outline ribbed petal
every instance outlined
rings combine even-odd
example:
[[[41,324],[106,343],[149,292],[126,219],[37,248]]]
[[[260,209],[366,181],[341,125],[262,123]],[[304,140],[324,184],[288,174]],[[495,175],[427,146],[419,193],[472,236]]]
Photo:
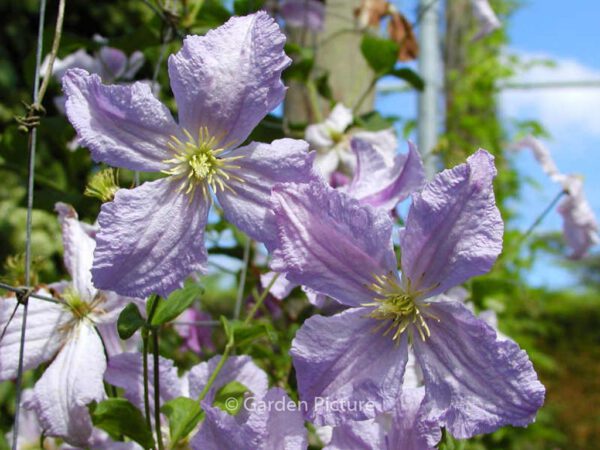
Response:
[[[482,320],[477,318],[462,304],[451,302],[430,303],[430,310],[439,320],[428,320],[431,336],[424,342],[415,338],[413,343],[417,360],[423,372],[426,391],[424,402],[428,417],[446,428],[457,438],[467,438],[478,434],[491,432],[504,425],[525,426],[533,421],[538,410],[543,404],[545,392],[525,352],[513,341],[506,339],[498,339],[495,331]]]
[[[285,274],[278,274],[275,272],[268,272],[260,276],[262,289],[266,289],[270,285],[274,277],[278,275],[277,279],[275,281],[272,285],[269,292],[274,297],[279,300],[283,300],[284,298],[288,297],[292,290],[298,286],[298,285],[289,281],[285,276]]]
[[[501,27],[501,23],[492,8],[488,0],[471,0],[474,15],[479,25],[479,29],[477,34],[473,40],[477,40],[486,36],[495,30]]]
[[[111,357],[104,378],[105,382],[124,389],[124,394],[125,398],[142,411],[144,411],[144,398],[143,365],[142,354],[138,352],[133,353],[124,353]],[[175,398],[185,395],[185,388],[178,376],[177,369],[174,365],[172,360],[160,357],[159,363],[160,398],[162,404]],[[154,412],[154,367],[153,360],[150,356],[148,361],[149,385],[149,403],[151,412]]]
[[[479,150],[462,164],[439,174],[425,186],[422,192],[413,195],[413,203],[409,211],[406,227],[401,234],[402,264],[403,278],[410,280],[412,290],[430,289],[429,296],[441,293],[465,281],[469,278],[489,271],[502,249],[503,222],[495,202],[492,182],[496,174],[492,155],[483,150]]]
[[[386,446],[385,437],[385,427],[375,419],[361,421],[351,421],[338,426],[334,427],[330,443],[322,450],[391,450]],[[402,447],[397,447],[397,449],[405,449]]]
[[[293,182],[304,183],[317,179],[313,167],[314,153],[308,153],[308,145],[305,141],[290,139],[274,140],[271,144],[255,143],[237,149],[227,155],[227,157],[243,157],[234,163],[240,167],[227,172],[243,181],[232,178],[225,183],[235,192],[226,189],[218,192],[217,196],[227,219],[252,238],[264,243],[269,247],[274,239],[276,232],[275,222],[271,213],[271,189],[276,183]]]
[[[373,146],[374,150],[377,152],[387,165],[393,165],[394,160],[398,152],[398,148],[399,146],[396,134],[393,128],[391,128],[373,132],[371,131],[359,131],[352,134],[352,137],[366,142]]]
[[[224,386],[233,381],[237,381],[243,385],[256,397],[262,397],[266,394],[268,387],[268,379],[266,373],[255,364],[249,356],[235,356],[228,359],[219,373],[212,386],[205,397],[206,401],[211,404],[217,391]],[[193,367],[188,374],[190,397],[197,398],[205,387],[210,377],[220,360],[221,356],[217,355],[206,362],[201,363]]]
[[[97,245],[92,273],[95,286],[101,289],[114,291],[122,295],[142,298],[152,293],[157,293],[164,297],[182,285],[184,280],[191,272],[204,270],[207,257],[203,236],[209,208],[209,204],[197,189],[191,201],[189,195],[179,190],[178,184],[169,177],[144,184],[134,189],[121,189],[116,193],[114,201],[103,205],[99,217],[100,231],[97,236]]]
[[[281,388],[273,388],[263,397],[254,399],[258,402],[254,404],[255,410],[250,411],[248,415],[241,414],[233,416],[218,408],[210,406],[210,402],[203,402],[203,408],[207,414],[199,432],[192,440],[192,448],[206,450],[303,450],[307,448],[307,432],[300,412],[284,406],[283,410],[276,405],[286,405],[292,401]]]
[[[99,402],[105,398],[103,379],[106,363],[101,340],[91,324],[82,321],[72,330],[65,345],[34,387],[34,397],[27,407],[36,411],[46,435],[62,438],[72,445],[85,447],[91,435],[93,428],[87,405],[94,401]]]
[[[221,27],[210,31],[204,36],[188,36],[179,52],[169,58],[169,71],[171,86],[179,108],[179,123],[196,137],[199,127],[207,127],[210,134],[218,139],[220,146],[231,148],[241,144],[266,114],[280,104],[284,98],[285,88],[281,80],[281,73],[291,62],[282,49],[286,39],[275,22],[264,11],[244,17],[234,17]]]
[[[391,232],[392,224],[386,212],[363,206],[349,196],[319,182],[308,184],[289,184],[277,185],[273,190],[273,209],[276,217],[278,232],[276,248],[273,252],[272,269],[284,273],[291,282],[304,285],[321,293],[328,295],[349,306],[357,306],[372,299],[374,294],[367,286],[374,281],[373,275],[385,275],[396,270],[396,262],[391,243]]]
[[[351,140],[352,149],[356,155],[358,161],[356,171],[352,183],[348,188],[347,192],[362,203],[389,210],[393,209],[400,202],[406,199],[412,193],[419,190],[425,182],[425,175],[423,165],[419,154],[413,143],[409,142],[409,152],[405,154],[397,154],[390,165],[385,156],[372,145],[365,141],[356,137]]]
[[[67,269],[72,278],[73,287],[85,302],[91,302],[97,291],[92,282],[91,270],[93,261],[93,255],[95,247],[95,241],[81,223],[75,210],[71,206],[64,203],[57,203],[54,208],[58,213],[59,219],[62,229],[62,235],[64,251],[64,261]]]
[[[89,147],[93,159],[117,167],[143,171],[160,171],[168,167],[163,161],[172,158],[167,144],[172,134],[186,141],[168,109],[154,97],[148,84],[137,82],[130,85],[103,85],[99,76],[80,69],[70,69],[63,78],[63,89],[66,95],[66,115],[77,132],[80,146]]]
[[[363,308],[353,308],[331,317],[314,316],[305,321],[303,325],[297,333],[292,345],[291,353],[296,373],[300,398],[308,403],[307,418],[318,425],[336,425],[349,420],[366,420],[392,408],[399,398],[404,370],[407,360],[407,341],[404,336],[397,342],[372,331],[380,323],[366,316],[370,310]]]
[[[61,305],[32,298],[29,302],[27,319],[26,338],[24,350],[24,370],[29,370],[52,358],[60,347],[64,338],[64,334],[60,329],[73,317]],[[0,382],[14,378],[17,374],[23,313],[23,306],[19,305],[14,316],[9,323],[18,301],[13,297],[0,299],[0,333],[5,332],[0,344]],[[38,290],[38,294],[50,297],[48,291]]]

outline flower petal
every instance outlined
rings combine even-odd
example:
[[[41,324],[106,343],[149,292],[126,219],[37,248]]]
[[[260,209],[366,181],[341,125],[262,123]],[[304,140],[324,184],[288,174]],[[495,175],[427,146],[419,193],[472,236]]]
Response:
[[[304,183],[317,179],[317,175],[313,172],[314,153],[308,153],[308,145],[305,141],[290,139],[275,140],[272,144],[254,143],[237,149],[227,155],[229,157],[243,157],[234,163],[241,168],[231,169],[226,172],[244,181],[239,181],[232,177],[226,184],[235,192],[226,189],[218,192],[217,196],[227,220],[235,225],[254,239],[267,244],[273,240],[276,233],[276,226],[272,217],[270,200],[272,187],[277,183],[290,182]]]
[[[211,405],[215,394],[220,388],[233,381],[237,381],[243,385],[257,397],[262,397],[266,394],[268,387],[268,379],[266,373],[255,364],[249,356],[237,356],[228,358],[223,367],[217,376],[212,386],[205,397],[205,400]],[[202,362],[191,369],[188,375],[190,395],[193,398],[197,398],[204,388],[220,360],[221,356],[217,355],[206,362]]]
[[[100,77],[106,81],[113,81],[120,77],[125,71],[128,59],[124,52],[115,48],[105,46],[100,49],[98,57],[101,67]]]
[[[93,285],[91,271],[93,260],[93,255],[96,243],[79,221],[76,211],[69,205],[60,202],[55,205],[55,209],[58,213],[59,219],[62,229],[62,235],[64,251],[64,261],[67,269],[72,278],[73,286],[76,292],[81,296],[82,300],[89,302],[93,299],[97,291]]]
[[[363,140],[355,137],[351,142],[352,148],[356,155],[358,161],[354,179],[347,192],[362,203],[389,210],[393,209],[400,202],[406,199],[411,193],[419,190],[425,182],[425,173],[420,156],[415,146],[409,141],[409,154],[399,154],[395,156],[392,165],[388,164],[384,155],[377,151],[374,146]]]
[[[482,149],[467,159],[467,163],[441,173],[425,186],[422,192],[413,195],[413,203],[409,211],[405,229],[401,234],[402,264],[403,278],[410,280],[412,290],[430,289],[429,296],[443,292],[465,281],[470,277],[486,273],[491,268],[502,248],[503,223],[495,202],[492,182],[496,172],[493,162],[493,156]]]
[[[167,144],[172,135],[185,139],[168,109],[155,98],[148,84],[137,82],[130,85],[103,85],[99,76],[80,69],[71,69],[63,76],[63,88],[67,98],[66,105],[66,115],[77,132],[79,139],[79,144],[89,148],[93,159],[117,167],[143,171],[160,171],[168,167],[163,161],[172,157]]]
[[[122,295],[142,298],[152,293],[167,297],[170,292],[182,286],[183,281],[191,272],[204,270],[207,257],[203,236],[210,204],[197,192],[192,199],[178,188],[178,184],[169,178],[164,179],[146,183],[134,189],[121,189],[116,193],[114,201],[103,205],[98,219],[100,227],[92,272],[94,285],[99,289],[112,290]]]
[[[385,439],[385,428],[375,419],[360,421],[350,421],[333,428],[331,442],[322,450],[376,450],[374,449],[388,450]],[[404,446],[396,448],[404,450]]]
[[[33,299],[29,302],[27,318],[26,338],[24,352],[24,370],[29,370],[52,358],[61,346],[64,336],[60,329],[73,317],[61,305],[37,299]],[[23,306],[18,304],[16,298],[12,297],[0,298],[0,334],[4,333],[0,341],[0,382],[14,378],[17,374],[23,313]],[[39,289],[36,293],[50,297],[50,293]]]
[[[318,0],[284,0],[280,5],[280,12],[287,25],[294,27],[304,27],[317,32],[323,30],[325,15],[325,4]]]
[[[537,410],[543,405],[545,390],[540,383],[527,355],[515,342],[505,339],[498,339],[495,331],[482,320],[477,318],[462,304],[454,302],[430,302],[431,311],[439,320],[427,321],[432,335],[424,342],[416,338],[413,343],[417,360],[423,372],[426,390],[425,403],[428,417],[445,427],[457,438],[467,438],[477,434],[491,432],[504,425],[524,426],[534,421]]]
[[[284,274],[278,274],[275,272],[268,272],[264,274],[261,274],[260,279],[262,288],[265,289],[271,284],[274,277],[278,275],[277,279],[273,283],[269,291],[272,296],[279,300],[282,300],[289,296],[292,290],[298,286],[297,284],[291,282],[286,278]]]
[[[73,445],[85,447],[92,433],[93,427],[87,405],[94,401],[99,402],[105,398],[103,379],[106,363],[102,343],[96,331],[90,323],[80,321],[71,332],[65,345],[34,387],[34,397],[27,407],[36,411],[46,435],[59,437]]]
[[[111,357],[104,378],[105,382],[124,389],[124,394],[125,398],[142,411],[144,411],[144,396],[143,365],[142,354],[138,352],[132,353],[124,353]],[[172,360],[159,357],[159,370],[160,392],[161,404],[185,394],[185,389]],[[151,357],[148,361],[149,385],[149,403],[151,412],[154,412],[154,365]]]
[[[281,388],[273,388],[263,397],[256,397],[256,401],[261,402],[252,406],[248,414],[240,414],[233,416],[218,408],[210,406],[210,402],[203,402],[203,408],[206,413],[206,417],[199,431],[192,441],[192,448],[206,450],[269,450],[273,449],[290,450],[303,450],[307,448],[307,432],[300,412],[286,406],[293,402]],[[250,403],[244,401],[245,405]],[[277,406],[282,404],[283,408]]]
[[[479,25],[479,30],[477,34],[473,39],[476,40],[483,38],[495,30],[501,27],[501,23],[492,8],[488,0],[471,0],[474,15]]]
[[[392,408],[397,401],[400,394],[404,369],[407,361],[407,341],[405,336],[396,342],[380,333],[373,333],[373,329],[379,324],[376,320],[366,317],[368,308],[352,308],[332,317],[314,316],[306,320],[296,335],[290,352],[296,372],[300,398],[308,404],[307,418],[318,425],[336,425],[349,420],[366,420]]]
[[[561,175],[548,149],[541,141],[530,135],[523,138],[510,146],[517,150],[531,149],[532,153],[544,172],[554,181],[560,181]]]
[[[308,184],[284,184],[275,186],[273,190],[273,207],[277,222],[278,234],[271,267],[274,271],[286,273],[286,277],[292,282],[306,286],[319,292],[328,295],[349,306],[357,306],[373,298],[373,293],[367,286],[373,282],[373,275],[385,275],[396,270],[396,263],[391,241],[392,224],[386,212],[360,205],[356,200],[320,182]]]
[[[393,128],[390,128],[374,132],[370,131],[360,131],[353,133],[352,137],[359,139],[368,143],[373,146],[375,151],[377,152],[387,165],[393,165],[395,157],[397,156],[399,143]],[[411,148],[409,145],[409,151]]]
[[[286,90],[281,80],[281,72],[292,62],[283,51],[285,38],[275,21],[263,11],[248,16],[232,18],[222,26],[209,32],[204,36],[188,36],[184,41],[183,47],[177,54],[170,56],[168,63],[172,89],[178,105],[180,124],[194,136],[198,134],[199,127],[207,127],[211,135],[217,138],[220,147],[231,148],[241,144],[266,114],[282,102]]]

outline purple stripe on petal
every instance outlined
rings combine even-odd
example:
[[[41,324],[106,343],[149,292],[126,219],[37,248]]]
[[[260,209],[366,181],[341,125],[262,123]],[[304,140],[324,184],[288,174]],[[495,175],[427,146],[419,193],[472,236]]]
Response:
[[[544,400],[545,390],[541,384],[526,353],[513,341],[506,339],[498,339],[495,331],[482,320],[477,318],[463,305],[455,302],[430,303],[431,313],[440,320],[428,320],[431,336],[424,342],[416,338],[413,343],[417,360],[423,372],[426,391],[425,401],[428,417],[439,422],[440,426],[445,426],[456,438],[467,438],[478,434],[491,432],[504,425],[525,426],[533,421]]]
[[[71,69],[63,76],[63,89],[66,95],[66,115],[77,132],[79,139],[79,144],[89,148],[93,159],[117,167],[143,171],[160,171],[168,167],[163,161],[172,157],[167,145],[172,135],[185,139],[168,109],[155,98],[148,84],[138,82],[128,85],[103,85],[99,76],[80,69]]]
[[[116,192],[114,201],[103,205],[98,219],[100,227],[92,272],[94,284],[100,289],[111,290],[125,296],[144,298],[153,292],[165,297],[174,290],[182,286],[183,281],[191,272],[204,270],[207,256],[203,237],[209,206],[198,189],[190,201],[190,195],[179,191],[179,185],[169,177],[144,184],[134,189],[122,189]]]
[[[408,358],[407,341],[405,335],[395,342],[390,338],[372,331],[380,323],[366,316],[370,310],[365,308],[352,308],[332,317],[314,316],[305,321],[303,325],[297,333],[292,345],[291,353],[297,377],[300,398],[308,404],[307,418],[319,425],[335,425],[350,420],[365,420],[391,409],[398,400],[400,394],[404,369]]]
[[[358,161],[355,175],[352,183],[348,188],[347,192],[362,203],[391,210],[400,202],[406,199],[412,193],[420,189],[425,182],[425,175],[423,165],[419,154],[415,146],[410,141],[408,154],[397,154],[390,165],[384,154],[377,151],[375,147],[367,142],[355,137],[351,142],[352,149],[355,153]]]
[[[368,286],[373,280],[373,275],[385,275],[396,272],[396,263],[391,241],[392,224],[386,212],[361,205],[349,196],[320,182],[308,184],[278,184],[273,190],[273,206],[277,222],[278,234],[271,267],[275,271],[285,273],[289,281],[303,285],[334,298],[347,306],[358,306],[375,296]]]
[[[429,296],[441,293],[465,281],[469,278],[489,271],[502,249],[503,222],[495,202],[492,182],[496,174],[492,155],[483,150],[479,150],[462,164],[439,174],[430,182],[426,184],[422,192],[413,195],[413,203],[409,211],[406,227],[401,234],[402,264],[403,278],[411,280],[411,290],[430,289]]]
[[[308,145],[305,141],[292,139],[280,139],[268,144],[254,142],[247,146],[239,148],[229,153],[227,157],[243,157],[234,163],[241,167],[227,172],[239,178],[244,182],[232,178],[226,182],[235,192],[228,190],[219,191],[217,195],[225,216],[228,220],[254,239],[265,243],[268,247],[272,246],[276,231],[276,226],[271,213],[271,189],[276,183],[293,182],[305,183],[318,178],[313,169],[314,152],[308,154]]]
[[[231,148],[241,144],[266,114],[282,102],[286,90],[281,80],[281,72],[292,62],[283,51],[285,37],[274,20],[263,11],[248,16],[232,18],[222,26],[209,32],[204,36],[188,36],[184,41],[183,47],[177,54],[170,56],[168,63],[172,89],[178,105],[180,124],[195,136],[198,132],[199,127],[207,127],[210,134],[217,138],[220,146]]]

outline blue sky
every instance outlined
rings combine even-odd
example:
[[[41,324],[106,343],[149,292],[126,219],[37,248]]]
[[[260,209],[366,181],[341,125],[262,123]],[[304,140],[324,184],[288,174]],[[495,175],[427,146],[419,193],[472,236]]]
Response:
[[[518,54],[525,59],[540,58],[551,59],[557,63],[554,68],[538,67],[528,73],[518,75],[516,80],[529,82],[540,81],[557,81],[600,80],[600,2],[585,0],[528,0],[514,15],[507,24],[510,40],[509,52]],[[531,119],[540,121],[551,134],[551,138],[544,141],[551,151],[560,170],[566,173],[577,173],[584,176],[586,193],[596,215],[600,216],[600,113],[600,88],[578,88],[574,89],[541,89],[529,91],[508,91],[501,93],[500,112],[504,119]],[[559,191],[557,186],[549,182],[529,152],[521,152],[513,156],[516,165],[523,175],[534,179],[538,186],[524,186],[522,200],[516,205],[520,213],[518,225],[525,230],[545,208]],[[564,287],[573,285],[576,281],[569,272],[562,268],[558,259],[547,257],[540,260],[528,275],[532,284],[553,287]],[[412,94],[398,94],[378,97],[377,106],[383,113],[394,113],[406,118],[414,117],[416,113],[416,97]],[[553,211],[544,221],[537,230],[560,230],[562,225],[559,214]],[[415,10],[416,0],[395,0],[396,6],[409,14]]]

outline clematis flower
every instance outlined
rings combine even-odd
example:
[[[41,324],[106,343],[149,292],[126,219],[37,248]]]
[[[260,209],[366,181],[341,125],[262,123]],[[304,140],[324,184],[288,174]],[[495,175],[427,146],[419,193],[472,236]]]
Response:
[[[297,411],[287,412],[277,410],[273,407],[270,412],[265,409],[247,410],[243,408],[234,416],[213,406],[216,394],[224,386],[234,381],[240,383],[248,390],[247,394],[262,405],[270,401],[291,401],[281,389],[268,389],[268,376],[247,356],[234,356],[226,361],[203,400],[202,405],[206,415],[198,430],[190,439],[191,448],[214,449],[255,449],[284,448],[288,450],[306,448],[306,432],[301,413]],[[218,364],[222,356],[217,356],[195,366],[181,377],[177,377],[177,370],[171,361],[161,357],[159,361],[161,403],[183,396],[195,399],[200,395]],[[144,411],[142,357],[140,353],[124,353],[111,359],[105,377],[106,382],[124,389],[125,397],[142,411]],[[149,372],[150,410],[154,412],[153,362],[149,361]],[[164,436],[168,436],[168,424],[166,420],[161,425],[165,430]]]
[[[56,207],[62,227],[65,265],[72,278],[72,283],[56,283],[52,287],[62,295],[58,303],[30,299],[24,355],[24,370],[32,369],[46,361],[53,360],[33,389],[33,394],[24,404],[27,409],[35,411],[46,436],[58,437],[75,446],[86,446],[92,434],[93,428],[86,404],[106,398],[102,379],[106,365],[105,352],[100,334],[95,327],[101,324],[114,324],[121,310],[131,299],[120,297],[111,292],[98,291],[92,283],[90,271],[95,243],[84,226],[78,221],[76,212],[68,205],[58,203]],[[22,308],[18,308],[14,318],[9,322],[11,314],[18,302],[13,298],[7,298],[0,302],[0,329],[8,328],[0,344],[0,380],[8,380],[17,375]],[[44,290],[39,290],[44,296],[51,296]]]
[[[396,408],[403,392],[402,381],[410,347],[423,374],[425,392],[422,408],[427,418],[446,428],[458,439],[489,432],[507,424],[523,426],[533,421],[544,400],[544,390],[525,352],[511,340],[498,340],[494,330],[471,313],[462,303],[442,293],[472,277],[488,272],[501,250],[503,225],[494,199],[492,181],[496,173],[492,156],[480,149],[463,164],[439,174],[419,192],[415,194],[400,241],[402,275],[398,274],[391,238],[392,224],[387,213],[360,204],[343,193],[316,183],[308,185],[286,184],[276,186],[273,191],[273,204],[278,226],[278,242],[273,252],[272,270],[285,273],[290,281],[308,286],[339,301],[349,309],[330,317],[315,316],[306,320],[294,339],[291,351],[301,399],[308,403],[307,417],[318,425],[337,425],[349,420],[366,420]],[[342,412],[327,407],[327,402],[370,406]]]
[[[202,354],[205,350],[214,351],[214,346],[212,340],[212,328],[209,326],[196,325],[191,323],[187,324],[176,324],[174,328],[177,332],[184,340],[184,347],[198,354]],[[212,320],[211,316],[190,306],[178,317],[178,321],[189,322],[208,321]]]
[[[204,36],[188,36],[179,52],[169,57],[169,71],[172,89],[179,108],[179,124],[174,121],[168,109],[151,94],[148,86],[138,83],[128,86],[104,86],[98,77],[81,70],[69,70],[64,78],[67,115],[77,132],[82,145],[89,147],[94,160],[127,169],[162,173],[168,176],[132,189],[120,189],[112,202],[103,205],[98,219],[100,228],[92,273],[95,285],[124,295],[141,296],[153,292],[165,296],[182,285],[183,280],[192,272],[205,270],[207,254],[204,242],[204,231],[213,191],[227,219],[255,240],[267,242],[274,231],[267,218],[271,185],[277,182],[308,180],[312,175],[312,156],[307,153],[307,143],[284,138],[271,144],[253,143],[239,147],[263,117],[283,100],[285,89],[281,81],[281,71],[291,63],[283,51],[285,38],[274,21],[264,11],[245,17],[236,17]]]
[[[531,149],[542,169],[549,177],[553,181],[560,184],[567,196],[559,205],[557,209],[563,218],[563,233],[567,244],[571,249],[570,258],[575,260],[582,259],[592,247],[600,243],[599,228],[596,217],[586,198],[583,188],[583,181],[579,176],[570,174],[566,175],[559,171],[547,147],[539,140],[532,136],[528,136],[515,143],[511,147],[517,150]]]
[[[288,26],[299,28],[306,28],[313,31],[318,32],[323,30],[325,17],[325,2],[322,0],[283,0],[280,5],[280,14]]]
[[[497,29],[501,27],[501,23],[489,3],[489,0],[471,0],[472,7],[475,18],[478,23],[479,29],[473,40],[478,40],[488,35]]]

